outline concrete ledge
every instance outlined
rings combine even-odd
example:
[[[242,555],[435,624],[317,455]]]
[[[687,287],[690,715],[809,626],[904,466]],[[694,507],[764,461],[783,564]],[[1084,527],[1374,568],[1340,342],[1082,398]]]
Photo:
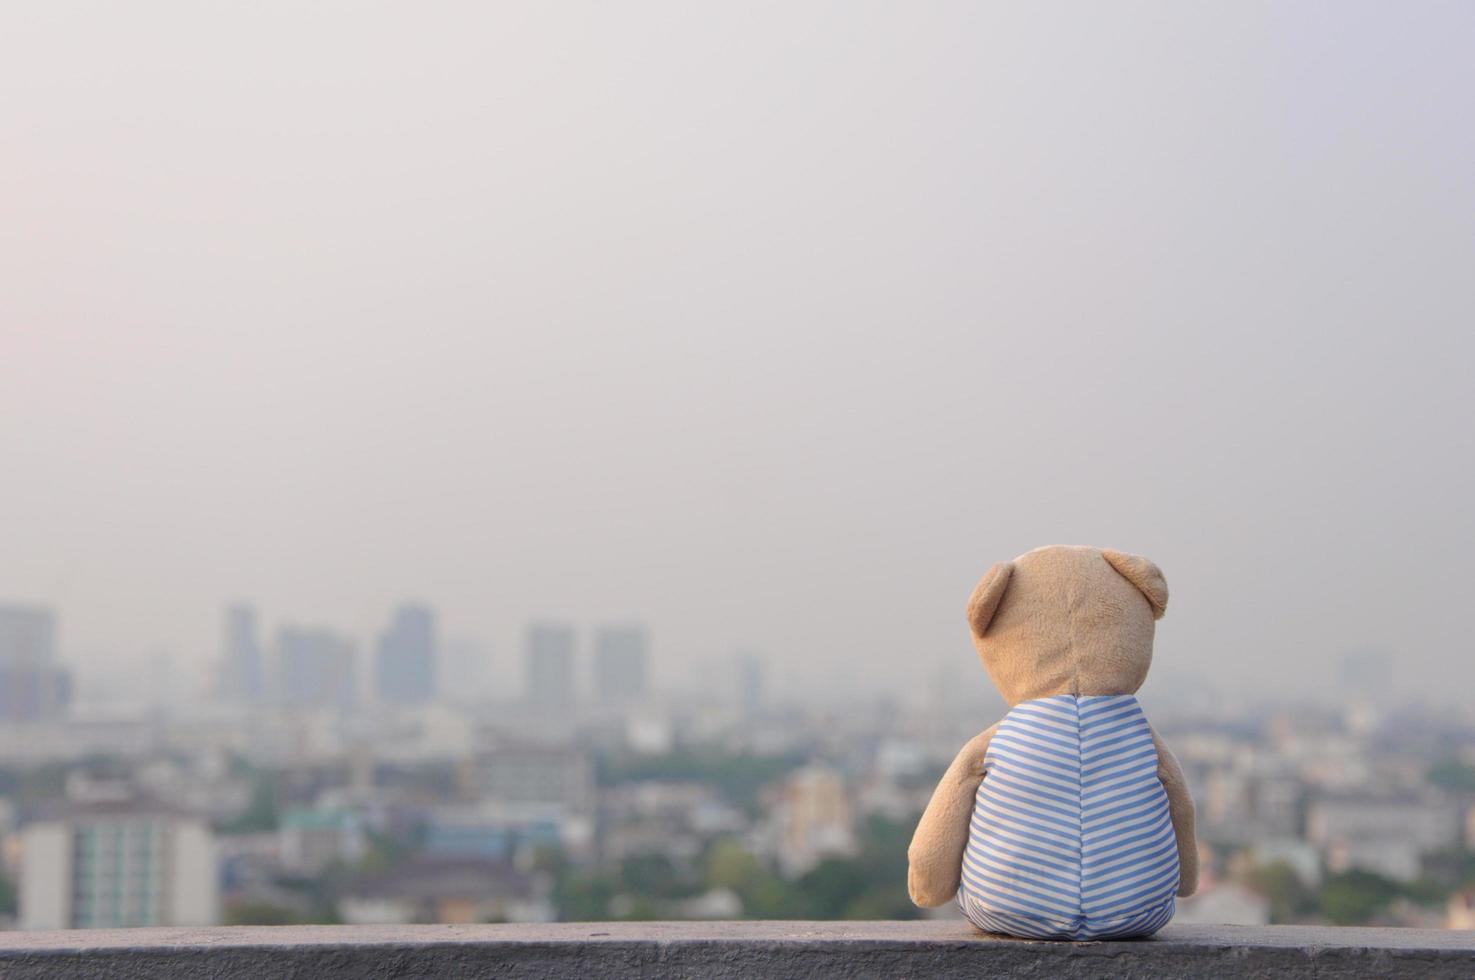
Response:
[[[0,933],[0,979],[17,980],[105,977],[115,980],[254,980],[266,977],[321,978],[417,978],[792,977],[807,980],[885,976],[940,978],[1148,978],[1295,977],[1431,980],[1475,977],[1475,932],[1358,928],[1169,926],[1153,939],[1127,942],[1079,943],[1032,942],[984,936],[962,922],[714,922],[456,926],[222,928]]]

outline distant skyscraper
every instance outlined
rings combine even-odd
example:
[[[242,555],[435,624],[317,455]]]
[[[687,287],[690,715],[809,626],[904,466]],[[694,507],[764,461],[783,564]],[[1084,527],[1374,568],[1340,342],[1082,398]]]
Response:
[[[46,608],[16,605],[0,605],[0,722],[25,722],[50,720],[59,716],[71,701],[71,677],[56,661],[56,623],[53,613]]]
[[[279,630],[277,644],[281,702],[289,707],[350,709],[356,699],[355,655],[351,642],[329,629],[289,628]]]
[[[737,656],[735,660],[736,698],[737,705],[744,714],[753,715],[760,711],[763,706],[765,695],[765,666],[761,658],[751,653],[744,653]]]
[[[436,692],[436,672],[437,650],[434,613],[423,606],[407,605],[400,608],[391,624],[378,638],[375,663],[377,693],[381,702],[401,704],[422,704],[432,700]]]
[[[1340,668],[1340,677],[1343,688],[1348,694],[1375,699],[1386,698],[1394,683],[1393,657],[1385,651],[1366,649],[1345,653],[1341,659]]]
[[[526,638],[526,696],[530,703],[541,707],[564,708],[571,706],[576,701],[575,678],[575,634],[571,627],[561,624],[542,623],[529,626]]]
[[[256,611],[251,605],[237,603],[227,607],[224,624],[224,653],[222,661],[221,694],[225,700],[249,704],[259,704],[264,698],[264,677],[263,656],[259,640]]]
[[[630,625],[601,628],[596,632],[594,642],[594,697],[605,703],[618,704],[642,700],[647,692],[648,635],[642,626]]]

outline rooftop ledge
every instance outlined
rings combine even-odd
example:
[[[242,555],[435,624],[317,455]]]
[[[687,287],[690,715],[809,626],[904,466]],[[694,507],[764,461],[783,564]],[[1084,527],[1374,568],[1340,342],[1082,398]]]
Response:
[[[872,976],[914,976],[931,978],[1218,978],[1222,977],[1413,978],[1475,977],[1475,932],[1372,928],[1169,926],[1150,940],[1082,943],[1031,942],[986,936],[957,921],[920,922],[645,922],[462,926],[332,926],[111,930],[0,934],[0,977],[13,980],[90,977],[244,980],[266,977],[340,978],[505,977],[587,978],[596,977],[800,977],[810,980]]]

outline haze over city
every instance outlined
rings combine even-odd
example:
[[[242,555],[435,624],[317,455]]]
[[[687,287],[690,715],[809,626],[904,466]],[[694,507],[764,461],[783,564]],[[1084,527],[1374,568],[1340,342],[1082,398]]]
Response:
[[[0,598],[55,608],[64,658],[80,669],[128,669],[166,650],[188,674],[218,657],[224,603],[245,598],[273,623],[326,624],[367,640],[405,599],[434,605],[446,635],[479,643],[513,686],[529,620],[640,621],[651,628],[656,683],[679,683],[738,648],[762,651],[782,691],[907,691],[947,666],[985,691],[961,614],[971,586],[992,563],[1048,542],[1104,544],[1152,557],[1174,590],[1153,676],[1312,693],[1348,651],[1386,652],[1402,693],[1460,699],[1475,678],[1466,619],[1474,541],[1470,374],[1475,314],[1475,65],[1467,56],[1475,8],[1454,3],[1299,5],[1156,7],[1151,18],[1094,6],[776,4],[565,6],[263,3],[232,8],[51,3],[5,18],[0,46],[0,511],[6,515]]]

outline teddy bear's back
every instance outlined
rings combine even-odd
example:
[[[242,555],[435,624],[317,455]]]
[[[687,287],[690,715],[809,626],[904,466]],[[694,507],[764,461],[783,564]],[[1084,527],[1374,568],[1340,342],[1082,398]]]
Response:
[[[986,775],[978,790],[959,894],[959,903],[971,921],[985,930],[1043,938],[1091,939],[1151,934],[1172,917],[1178,881],[1177,850],[1165,792],[1157,777],[1157,754],[1148,723],[1136,698],[1130,695],[1084,696],[1059,695],[1019,703],[1001,722],[985,756]]]

